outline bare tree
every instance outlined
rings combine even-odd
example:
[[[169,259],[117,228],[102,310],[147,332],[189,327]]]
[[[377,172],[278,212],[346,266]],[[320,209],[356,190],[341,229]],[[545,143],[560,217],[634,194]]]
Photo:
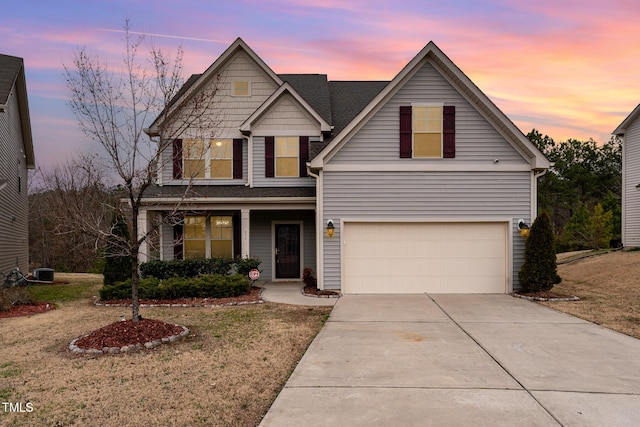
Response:
[[[109,233],[110,220],[119,197],[117,189],[108,187],[105,172],[95,155],[79,154],[48,171],[38,169],[32,177],[32,183],[36,183],[30,190],[30,260],[44,266],[60,267],[73,271],[85,271],[94,266],[97,257],[103,246],[104,237]]]
[[[145,193],[155,182],[158,169],[162,164],[165,150],[170,149],[173,139],[188,129],[216,129],[220,120],[216,105],[217,84],[209,85],[206,90],[180,97],[181,102],[177,103],[173,101],[183,84],[182,73],[183,50],[179,48],[174,58],[151,46],[146,62],[140,58],[139,52],[143,46],[144,36],[134,36],[126,19],[124,29],[124,50],[121,67],[113,67],[98,56],[90,56],[84,48],[75,51],[72,66],[65,66],[65,77],[71,96],[69,104],[83,133],[100,144],[106,154],[106,161],[115,173],[123,192],[129,211],[128,220],[130,239],[124,240],[110,231],[104,234],[95,226],[93,232],[99,238],[119,242],[118,248],[132,259],[132,316],[134,321],[139,320],[139,298],[138,294],[139,272],[138,258],[141,247],[160,226],[157,222],[144,233],[139,233],[138,220]],[[164,124],[155,135],[157,139],[153,140],[143,132],[157,116],[167,119],[171,116],[177,119],[160,121]],[[171,212],[163,217],[164,221],[175,221],[178,203]]]

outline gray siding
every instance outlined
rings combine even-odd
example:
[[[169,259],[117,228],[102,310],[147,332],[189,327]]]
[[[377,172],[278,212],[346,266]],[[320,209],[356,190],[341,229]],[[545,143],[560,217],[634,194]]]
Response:
[[[7,179],[7,186],[0,191],[0,271],[5,273],[16,267],[16,259],[22,272],[27,272],[29,268],[28,253],[28,205],[27,166],[23,151],[24,145],[15,86],[9,98],[6,111],[0,113],[0,178]]]
[[[623,245],[626,247],[640,247],[640,191],[637,187],[640,183],[640,120],[636,119],[628,128],[624,137],[624,178],[625,184],[623,189],[624,195],[623,214],[624,228]]]
[[[279,177],[265,178],[265,136],[253,137],[253,161],[254,187],[314,187],[316,184],[315,179],[311,177]],[[319,141],[319,137],[310,136],[310,142]]]
[[[456,89],[452,86],[429,64],[425,63],[410,80],[395,93],[391,98],[347,143],[331,160],[330,163],[367,163],[397,161],[406,162],[491,162],[497,158],[501,164],[523,164],[527,163],[513,147],[479,114],[476,109],[463,98]],[[399,159],[399,106],[413,103],[440,103],[456,106],[456,159]]]
[[[273,263],[272,221],[303,221],[303,268],[309,267],[316,271],[316,249],[315,226],[315,213],[311,211],[252,211],[250,215],[250,251],[251,255],[259,258],[262,262],[260,266],[261,271],[261,279],[268,280],[274,280]]]
[[[517,274],[523,261],[524,241],[517,231],[517,220],[521,218],[530,223],[531,201],[531,172],[488,172],[484,173],[454,172],[395,172],[374,174],[359,172],[324,172],[323,225],[329,217],[334,220],[336,230],[333,238],[324,237],[324,286],[328,289],[341,289],[340,242],[340,219],[385,219],[430,220],[467,219],[471,222],[484,218],[512,219],[515,224],[512,231],[513,253],[513,263],[512,280],[515,288],[518,282]]]
[[[221,79],[218,83],[219,89],[216,95],[218,99],[215,104],[216,111],[215,118],[223,124],[215,128],[207,138],[241,138],[242,136],[238,128],[278,87],[271,79],[246,53],[240,51],[225,64],[219,72]],[[172,175],[172,157],[171,146],[163,153],[161,170],[164,185],[183,184],[183,181],[174,181]],[[233,80],[244,80],[251,81],[251,96],[245,97],[237,97],[231,96],[231,87]],[[237,184],[241,185],[247,182],[246,169],[243,165],[243,180],[198,180],[203,185],[230,185]],[[179,136],[185,138],[202,136],[186,132]],[[243,152],[243,163],[246,163],[247,155],[246,148]]]

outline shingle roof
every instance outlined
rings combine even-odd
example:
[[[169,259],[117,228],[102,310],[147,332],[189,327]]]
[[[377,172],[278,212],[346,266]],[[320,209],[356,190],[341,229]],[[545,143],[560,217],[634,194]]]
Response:
[[[289,83],[293,88],[327,123],[332,124],[332,116],[329,83],[325,74],[279,74],[278,76],[284,81]]]
[[[23,58],[0,54],[0,104],[6,104],[12,89],[18,77],[20,71],[23,65]]]
[[[362,111],[371,101],[389,82],[385,81],[330,81],[329,85],[332,109],[334,130],[333,134],[336,135]]]
[[[181,198],[186,195],[187,198],[200,198],[202,197],[211,198],[214,202],[216,198],[302,198],[315,197],[316,193],[315,187],[256,187],[252,188],[240,185],[233,186],[229,185],[220,186],[216,185],[206,186],[192,186],[190,189],[186,186],[181,186],[167,185],[165,186],[153,186],[147,189],[145,193],[145,198]]]

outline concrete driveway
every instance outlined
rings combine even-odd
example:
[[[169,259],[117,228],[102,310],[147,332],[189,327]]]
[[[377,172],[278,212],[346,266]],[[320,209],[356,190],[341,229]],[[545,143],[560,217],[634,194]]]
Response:
[[[466,426],[640,426],[640,341],[533,303],[505,295],[443,295],[347,295],[339,299],[330,318],[309,348],[260,426]]]

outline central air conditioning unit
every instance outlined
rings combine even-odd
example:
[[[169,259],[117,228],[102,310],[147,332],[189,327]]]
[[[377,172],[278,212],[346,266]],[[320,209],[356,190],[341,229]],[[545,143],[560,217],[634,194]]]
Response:
[[[48,268],[39,268],[33,270],[33,274],[32,276],[34,281],[49,282],[53,282],[54,280],[54,269]]]

